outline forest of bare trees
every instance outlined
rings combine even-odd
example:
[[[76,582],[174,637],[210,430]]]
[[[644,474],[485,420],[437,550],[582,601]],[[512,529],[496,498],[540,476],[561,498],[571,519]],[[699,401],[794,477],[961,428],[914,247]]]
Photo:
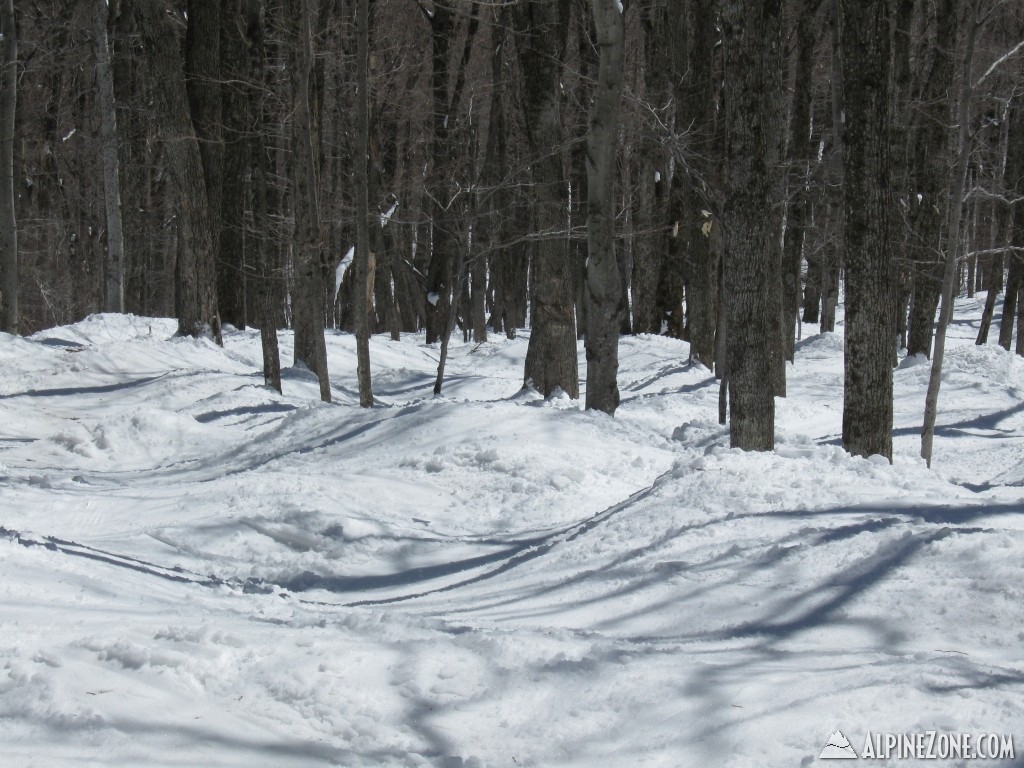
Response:
[[[353,332],[358,338],[360,401],[372,406],[371,334],[421,334],[441,351],[435,393],[443,388],[445,355],[453,333],[482,344],[489,334],[530,333],[523,380],[541,393],[579,397],[577,341],[586,348],[586,406],[613,414],[618,406],[617,345],[621,334],[666,334],[690,341],[690,364],[707,366],[721,381],[721,410],[735,446],[762,451],[774,447],[774,398],[783,396],[802,321],[832,332],[840,304],[845,325],[844,447],[854,454],[892,456],[892,371],[899,349],[934,358],[922,452],[928,459],[945,335],[955,296],[989,292],[978,343],[987,343],[1000,295],[1004,298],[997,343],[1024,350],[1024,4],[997,0],[304,0],[0,0],[0,330],[25,334],[103,311],[177,317],[179,332],[222,342],[223,327],[261,329],[267,383],[281,389],[277,329],[295,330],[295,361],[318,375],[323,400],[331,396],[324,332]]]

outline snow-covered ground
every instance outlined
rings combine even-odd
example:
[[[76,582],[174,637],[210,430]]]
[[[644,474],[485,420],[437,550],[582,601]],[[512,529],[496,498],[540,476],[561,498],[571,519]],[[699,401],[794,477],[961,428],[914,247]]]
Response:
[[[777,415],[778,450],[765,455],[734,452],[717,420],[717,384],[707,370],[687,365],[687,344],[655,336],[621,340],[622,405],[615,418],[519,391],[526,339],[453,346],[444,398],[430,396],[438,352],[416,339],[371,342],[378,408],[357,407],[353,338],[327,337],[335,403],[322,405],[309,374],[287,370],[282,397],[262,385],[258,333],[228,332],[224,347],[175,337],[169,320],[103,315],[26,338],[0,338],[0,765],[21,766],[583,766],[784,767],[812,765],[838,729],[859,752],[868,733],[961,732],[1006,734],[1024,751],[1024,360],[993,346],[973,346],[980,302],[959,303],[941,399],[933,471],[917,457],[928,365],[904,364],[896,373],[896,463],[848,457],[841,449],[842,339],[807,326]],[[1024,765],[1022,756],[985,765]]]

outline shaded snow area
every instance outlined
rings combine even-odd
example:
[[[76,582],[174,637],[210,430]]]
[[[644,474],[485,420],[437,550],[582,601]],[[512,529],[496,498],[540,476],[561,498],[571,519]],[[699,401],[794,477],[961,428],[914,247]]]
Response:
[[[263,386],[258,333],[229,331],[223,350],[205,341],[174,338],[172,321],[102,315],[26,338],[0,337],[0,760],[3,766],[233,766],[279,768],[306,766],[637,766],[778,768],[818,764],[823,749],[860,751],[868,733],[929,731],[1007,734],[1024,747],[1024,363],[1002,349],[972,345],[981,303],[959,303],[941,398],[933,471],[917,457],[928,365],[906,364],[896,371],[896,463],[850,457],[841,450],[842,338],[807,326],[789,374],[789,398],[778,400],[778,448],[763,455],[734,451],[717,419],[717,384],[707,370],[687,364],[687,344],[661,337],[624,338],[621,347],[622,406],[614,419],[520,390],[526,338],[452,346],[444,398],[429,396],[439,352],[416,338],[371,341],[378,408],[358,408],[353,338],[327,335],[335,403],[322,405],[308,371],[286,370],[283,397]],[[284,360],[291,359],[291,336],[282,335]]]

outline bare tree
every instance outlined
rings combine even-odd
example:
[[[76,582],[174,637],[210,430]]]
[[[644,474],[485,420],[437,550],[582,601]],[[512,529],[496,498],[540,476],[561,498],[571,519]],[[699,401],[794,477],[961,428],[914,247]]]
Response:
[[[232,0],[225,0],[220,3],[219,33],[220,109],[223,126],[221,130],[221,159],[223,170],[219,196],[217,285],[221,321],[243,329],[246,325],[246,278],[244,224],[246,208],[247,177],[251,161],[249,155],[250,143],[247,139],[250,104],[249,92],[255,84],[250,81],[250,58],[254,41],[250,36],[248,17],[253,13],[251,0],[243,4]]]
[[[191,119],[175,19],[165,12],[164,4],[158,0],[123,0],[124,9],[133,12],[136,27],[146,44],[148,72],[152,79],[165,161],[174,181],[176,210],[178,223],[177,256],[175,263],[176,304],[179,330],[182,335],[209,336],[221,343],[220,323],[217,308],[211,220],[203,164],[198,140]]]
[[[846,315],[843,432],[843,446],[849,453],[865,456],[879,453],[892,461],[892,365],[895,340],[895,286],[892,259],[891,220],[893,204],[889,135],[892,0],[868,3],[857,0],[840,0],[841,67],[843,88],[842,112],[845,116],[842,147],[845,209],[844,248],[846,259]]]
[[[294,238],[296,250],[295,282],[293,292],[295,339],[294,354],[296,364],[303,364],[318,377],[321,401],[330,402],[331,396],[324,331],[325,317],[323,278],[321,216],[319,203],[318,154],[314,146],[315,120],[312,70],[314,64],[312,34],[313,0],[302,0],[298,28],[295,86],[294,144],[295,206]]]
[[[14,150],[18,49],[13,0],[1,0],[0,5],[0,35],[2,35],[3,69],[0,79],[0,302],[2,309],[0,316],[0,330],[9,333],[17,333],[19,329],[19,272],[16,205],[14,186]]]
[[[941,0],[935,4],[935,35],[929,46],[929,63],[923,75],[924,82],[919,104],[912,114],[919,115],[912,126],[913,168],[910,210],[913,227],[911,242],[915,280],[909,321],[908,354],[931,355],[933,324],[941,290],[944,271],[942,252],[950,183],[951,117],[953,100],[954,61],[961,3],[956,0]]]
[[[622,283],[615,250],[615,203],[614,196],[615,164],[618,146],[619,116],[624,77],[624,14],[629,1],[620,4],[620,0],[593,0],[596,40],[600,55],[597,85],[590,117],[587,140],[588,239],[589,253],[586,274],[586,332],[587,384],[586,407],[614,414],[620,400],[617,384],[618,356],[618,337],[622,322]]]
[[[546,397],[559,388],[572,398],[579,396],[572,272],[566,232],[568,193],[562,159],[564,139],[560,114],[562,73],[566,48],[566,37],[571,6],[569,0],[525,0],[514,9],[519,60],[523,73],[523,103],[525,126],[531,156],[535,206],[534,224],[538,232],[531,273],[531,316],[532,326],[523,379]]]
[[[823,0],[800,0],[798,7],[796,43],[794,53],[794,84],[790,115],[788,158],[790,181],[789,205],[787,209],[782,268],[783,308],[783,339],[785,359],[794,360],[796,331],[799,326],[799,312],[801,300],[801,270],[807,230],[810,218],[810,199],[811,167],[816,147],[812,137],[812,107],[815,42],[816,38],[814,25],[815,15]]]
[[[725,297],[727,304],[727,352],[731,446],[749,450],[771,450],[774,446],[774,355],[781,352],[779,330],[781,316],[780,293],[775,287],[779,280],[780,262],[778,215],[782,201],[780,195],[784,122],[780,107],[783,90],[782,0],[759,2],[732,0],[724,4],[722,14],[727,90],[725,98],[728,136],[727,181],[723,214],[726,246]]]
[[[211,258],[218,273],[222,271],[218,257],[221,225],[221,200],[224,177],[224,132],[221,87],[222,83],[220,34],[221,18],[221,0],[189,0],[184,50],[185,80],[192,120],[198,142],[203,167],[211,232]],[[223,281],[218,279],[218,289]]]
[[[356,56],[357,79],[355,174],[356,188],[356,244],[355,259],[356,281],[354,315],[357,346],[357,373],[361,407],[372,407],[373,403],[369,348],[369,323],[368,312],[370,301],[369,267],[370,259],[368,177],[369,120],[368,68],[369,64],[369,17],[368,0],[358,0],[356,10],[357,51]]]
[[[109,6],[107,0],[93,0],[94,20],[94,46],[96,53],[96,75],[99,100],[101,145],[100,151],[103,170],[104,201],[107,227],[106,294],[105,311],[117,313],[124,312],[124,247],[119,170],[117,118],[107,30]]]
[[[926,398],[922,436],[921,456],[931,465],[934,433],[943,362],[946,332],[952,316],[953,303],[955,296],[955,281],[962,216],[971,142],[970,129],[970,108],[973,91],[973,63],[979,20],[980,0],[969,0],[966,39],[957,114],[959,123],[958,140],[958,159],[947,209],[948,224],[940,314],[935,336],[932,364]]]
[[[715,355],[719,300],[718,290],[722,227],[719,175],[721,156],[717,150],[714,53],[718,40],[714,0],[692,0],[670,10],[670,23],[674,26],[675,51],[672,58],[677,129],[685,132],[684,154],[673,175],[671,196],[673,200],[671,249],[679,252],[672,267],[686,276],[686,305],[691,359],[721,372],[725,360]],[[668,315],[669,331],[680,336],[683,332],[681,297],[665,300],[676,277],[662,272],[662,307]]]

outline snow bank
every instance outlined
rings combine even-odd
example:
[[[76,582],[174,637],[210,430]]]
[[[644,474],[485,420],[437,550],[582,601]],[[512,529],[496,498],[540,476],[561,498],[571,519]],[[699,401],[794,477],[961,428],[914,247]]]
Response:
[[[334,404],[322,405],[312,376],[289,375],[283,396],[262,386],[259,334],[228,329],[224,346],[174,336],[174,321],[99,314],[25,339],[0,335],[0,594],[5,628],[0,640],[0,744],[10,765],[202,766],[811,766],[837,729],[859,750],[867,732],[938,730],[1013,733],[1021,744],[1024,619],[1024,437],[1021,359],[994,347],[974,348],[971,323],[954,324],[940,404],[934,472],[916,456],[928,366],[904,364],[896,371],[895,463],[850,457],[841,448],[842,334],[818,334],[808,325],[789,373],[788,398],[777,400],[777,449],[755,455],[732,450],[717,417],[718,384],[709,370],[689,363],[686,343],[652,335],[621,340],[621,406],[614,419],[520,389],[526,338],[452,347],[443,398],[431,396],[437,352],[417,337],[371,340],[378,408],[357,408],[354,341],[342,333],[327,334]],[[958,318],[981,314],[976,300],[958,304]],[[293,340],[282,334],[285,361]]]

